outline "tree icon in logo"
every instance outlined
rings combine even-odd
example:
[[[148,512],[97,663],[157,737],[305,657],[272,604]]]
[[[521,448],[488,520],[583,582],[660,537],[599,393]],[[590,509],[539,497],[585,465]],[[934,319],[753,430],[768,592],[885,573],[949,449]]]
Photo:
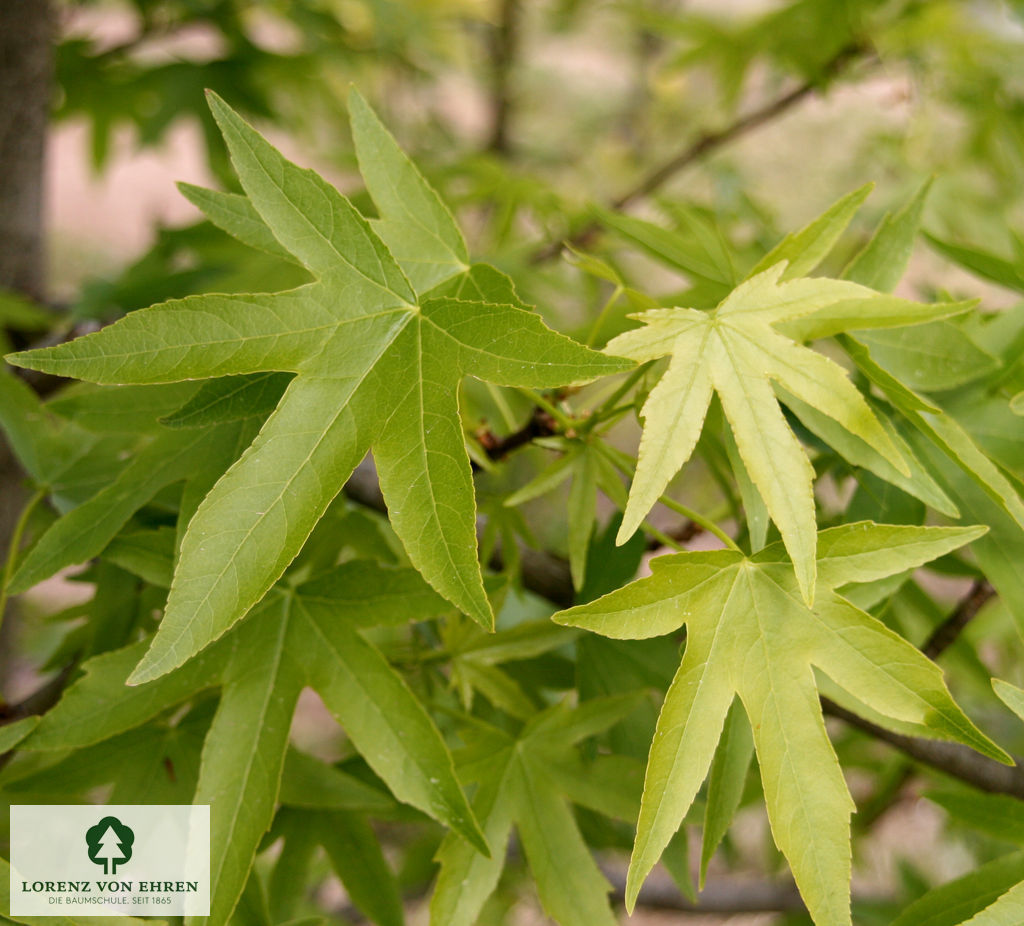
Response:
[[[111,875],[116,874],[116,867],[130,860],[135,836],[132,829],[113,816],[106,816],[86,831],[86,840],[88,848],[88,856],[93,863],[104,865],[104,874]]]

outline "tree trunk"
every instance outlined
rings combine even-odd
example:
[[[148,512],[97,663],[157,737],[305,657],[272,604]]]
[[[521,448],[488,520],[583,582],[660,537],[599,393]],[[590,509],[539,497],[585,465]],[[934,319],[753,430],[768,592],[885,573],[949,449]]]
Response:
[[[54,18],[52,0],[0,0],[0,288],[12,290],[44,303],[46,291],[43,208],[44,159],[53,79]],[[5,440],[0,435],[0,562],[5,561],[11,533],[26,499],[22,473]],[[9,638],[15,622],[6,619],[3,625],[4,639],[0,639],[0,680],[8,677],[5,655],[10,654]]]
[[[45,300],[44,242],[42,213],[44,157],[51,96],[53,63],[53,18],[50,0],[0,0],[0,286],[21,292],[39,301]]]

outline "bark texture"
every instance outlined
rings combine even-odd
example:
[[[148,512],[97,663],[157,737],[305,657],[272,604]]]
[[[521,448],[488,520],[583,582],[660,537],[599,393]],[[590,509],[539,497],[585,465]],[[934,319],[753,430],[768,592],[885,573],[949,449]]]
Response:
[[[43,208],[44,159],[53,81],[53,51],[55,24],[52,0],[0,0],[0,288],[13,290],[45,304],[46,298],[46,277]],[[22,473],[5,440],[0,435],[0,563],[6,559],[9,540],[25,498]],[[0,681],[9,678],[10,639],[15,621],[6,619],[0,638]]]
[[[53,75],[53,14],[51,0],[0,0],[0,286],[22,292],[39,301],[45,301],[45,267],[42,211],[44,157]]]

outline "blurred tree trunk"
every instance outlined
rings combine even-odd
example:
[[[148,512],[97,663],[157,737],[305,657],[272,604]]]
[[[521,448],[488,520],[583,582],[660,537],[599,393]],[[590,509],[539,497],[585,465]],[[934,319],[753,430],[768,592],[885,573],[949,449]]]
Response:
[[[44,155],[52,86],[53,58],[53,13],[50,0],[0,0],[0,286],[22,292],[43,302],[45,279],[42,209]]]
[[[44,158],[53,80],[54,9],[51,0],[0,0],[0,288],[18,291],[37,301],[45,301],[45,266],[43,214]],[[26,496],[21,485],[23,476],[5,441],[0,440],[0,556],[6,557],[9,538]],[[11,652],[5,641],[0,642],[0,654]],[[7,677],[6,666],[0,665],[0,678]],[[12,628],[12,621],[4,621],[4,629]]]

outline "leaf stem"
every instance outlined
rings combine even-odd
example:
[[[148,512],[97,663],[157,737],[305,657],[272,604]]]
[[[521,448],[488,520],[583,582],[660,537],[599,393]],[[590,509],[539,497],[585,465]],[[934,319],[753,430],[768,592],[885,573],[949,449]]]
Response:
[[[606,419],[611,413],[608,409],[614,409],[617,404],[639,381],[651,366],[652,360],[640,365],[630,373],[614,392],[604,399],[591,417],[583,426],[583,430],[590,430],[597,424]]]
[[[666,494],[662,494],[659,498],[659,502],[675,512],[682,515],[712,534],[724,543],[726,547],[736,552],[742,553],[741,549],[731,537],[711,519],[671,498]],[[627,477],[633,474],[637,462],[635,457],[609,445],[605,445],[613,462]]]
[[[8,589],[20,548],[23,535],[30,517],[37,506],[45,496],[44,489],[37,489],[25,505],[17,521],[10,539],[10,543],[3,571],[2,584],[0,588],[0,628],[2,625],[8,599]]]
[[[519,388],[518,391],[554,418],[563,428],[568,429],[578,428],[579,423],[575,421],[564,412],[537,392],[526,388]]]
[[[593,347],[595,342],[609,311],[617,301],[624,291],[623,285],[616,285],[611,295],[598,314],[591,328],[586,341],[587,346]]]

